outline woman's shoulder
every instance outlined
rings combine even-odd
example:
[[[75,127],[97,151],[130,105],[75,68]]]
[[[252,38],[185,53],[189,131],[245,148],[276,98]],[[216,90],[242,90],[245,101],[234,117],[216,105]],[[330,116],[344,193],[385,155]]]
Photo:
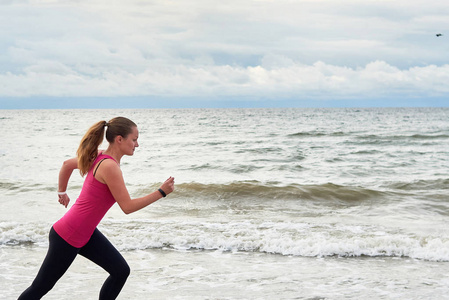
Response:
[[[98,153],[96,160],[97,161],[106,159],[110,159],[117,163],[115,159],[111,156],[107,154],[104,154],[104,150],[99,150]]]

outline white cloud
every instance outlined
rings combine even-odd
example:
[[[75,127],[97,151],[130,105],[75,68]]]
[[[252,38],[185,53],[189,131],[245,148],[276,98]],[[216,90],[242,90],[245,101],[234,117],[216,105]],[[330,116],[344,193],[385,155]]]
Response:
[[[215,95],[234,97],[287,97],[326,98],[403,96],[445,96],[449,92],[446,83],[449,78],[447,55],[449,48],[449,3],[435,0],[423,1],[359,1],[249,0],[209,1],[203,0],[183,1],[105,1],[30,0],[2,2],[0,13],[0,77],[0,97],[69,96],[79,97],[102,96],[142,96],[211,97]],[[434,33],[441,32],[448,35],[437,38]]]
[[[328,98],[356,97],[371,98],[398,95],[406,97],[425,96],[441,96],[449,93],[449,88],[446,84],[449,80],[449,65],[417,67],[401,70],[382,61],[371,62],[362,68],[351,68],[326,64],[320,61],[310,66],[294,62],[285,67],[285,62],[280,58],[280,67],[275,67],[272,62],[270,67],[257,66],[252,67],[204,65],[192,66],[183,65],[162,67],[158,65],[152,66],[140,72],[131,72],[118,68],[114,70],[97,68],[74,70],[67,66],[53,61],[44,61],[26,68],[22,74],[0,74],[0,94],[7,96],[74,96],[78,97],[93,96],[173,96],[180,97],[185,96],[208,97],[219,96],[270,97],[291,97]]]

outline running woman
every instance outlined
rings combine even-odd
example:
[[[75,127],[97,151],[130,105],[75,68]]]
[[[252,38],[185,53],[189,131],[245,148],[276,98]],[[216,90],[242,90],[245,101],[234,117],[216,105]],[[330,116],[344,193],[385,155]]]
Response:
[[[166,196],[174,191],[174,178],[170,177],[161,185],[159,189],[143,197],[131,199],[126,187],[120,168],[121,158],[125,155],[131,156],[139,145],[137,140],[139,134],[137,126],[133,121],[123,117],[116,117],[108,122],[104,121],[97,122],[87,132],[82,139],[77,152],[77,157],[65,161],[59,173],[58,191],[59,203],[67,207],[70,200],[66,192],[69,179],[74,169],[79,169],[82,176],[87,174],[79,197],[65,215],[52,226],[49,235],[49,249],[41,267],[31,286],[24,291],[18,299],[22,300],[31,299],[40,299],[51,290],[58,280],[62,277],[78,254],[83,256],[100,266],[110,274],[100,290],[99,299],[116,299],[130,274],[130,269],[126,261],[118,251],[96,227],[113,204],[117,202],[123,212],[127,214],[137,211]],[[98,150],[105,135],[109,145],[105,151]]]

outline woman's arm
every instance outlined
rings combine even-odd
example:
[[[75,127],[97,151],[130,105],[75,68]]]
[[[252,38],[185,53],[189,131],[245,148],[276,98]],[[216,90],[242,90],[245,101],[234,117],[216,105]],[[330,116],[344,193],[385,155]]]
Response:
[[[58,191],[59,202],[66,207],[69,203],[70,200],[67,194],[59,194],[59,193],[66,192],[68,184],[68,182],[73,171],[74,170],[78,168],[78,163],[77,158],[72,158],[65,161],[64,161],[59,173],[58,186]]]
[[[105,160],[97,172],[96,179],[107,184],[114,198],[124,213],[127,214],[137,211],[147,206],[163,197],[160,191],[156,191],[142,197],[131,199],[131,198],[127,189],[120,169],[114,161],[110,160]],[[170,177],[162,184],[161,188],[167,196],[169,194],[174,190],[174,178]]]

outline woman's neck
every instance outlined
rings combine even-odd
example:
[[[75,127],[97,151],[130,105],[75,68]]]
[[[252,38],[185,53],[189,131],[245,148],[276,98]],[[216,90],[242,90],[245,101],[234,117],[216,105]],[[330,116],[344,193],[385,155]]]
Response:
[[[102,154],[110,156],[115,159],[118,164],[120,165],[120,161],[123,155],[117,151],[113,151],[115,150],[113,149],[109,147],[109,148],[103,151]]]

